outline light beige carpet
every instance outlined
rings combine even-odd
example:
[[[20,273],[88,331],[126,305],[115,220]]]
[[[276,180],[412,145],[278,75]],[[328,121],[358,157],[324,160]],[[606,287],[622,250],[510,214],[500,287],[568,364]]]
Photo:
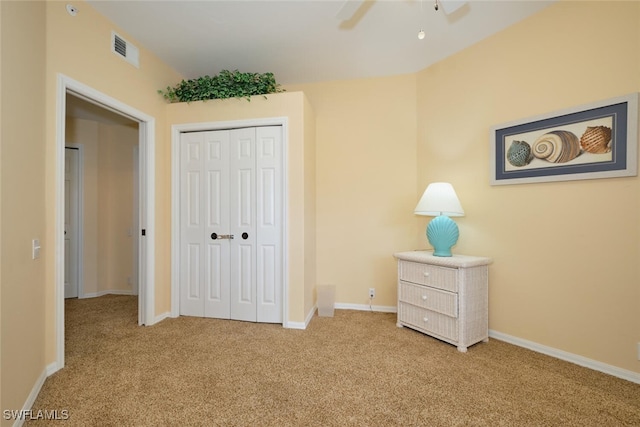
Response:
[[[289,330],[277,325],[185,317],[167,319],[152,327],[137,327],[137,299],[126,296],[106,296],[98,298],[66,301],[66,367],[46,380],[33,409],[69,410],[68,421],[28,421],[27,426],[60,425],[75,426],[535,426],[640,426],[640,385],[635,384],[492,339],[471,347],[466,355],[447,344],[405,328],[397,329],[394,314],[338,310],[333,318],[314,317],[306,330]]]

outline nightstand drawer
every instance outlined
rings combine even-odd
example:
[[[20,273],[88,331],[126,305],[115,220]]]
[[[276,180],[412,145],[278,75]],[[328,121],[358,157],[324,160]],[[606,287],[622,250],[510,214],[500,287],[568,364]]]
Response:
[[[410,282],[429,286],[446,290],[453,292],[458,292],[457,275],[458,269],[430,265],[406,261],[399,261],[399,279],[406,282]]]
[[[403,282],[399,282],[398,297],[399,301],[403,302],[453,317],[458,317],[458,294],[429,287]]]
[[[454,340],[458,340],[458,324],[457,319],[439,313],[414,306],[406,303],[400,302],[398,308],[398,316],[399,322],[410,327],[414,327],[425,332],[438,335],[447,339]]]

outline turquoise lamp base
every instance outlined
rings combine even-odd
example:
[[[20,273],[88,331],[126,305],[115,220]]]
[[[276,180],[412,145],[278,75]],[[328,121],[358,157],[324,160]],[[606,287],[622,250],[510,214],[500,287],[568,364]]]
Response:
[[[452,256],[451,247],[456,244],[459,236],[459,232],[458,227],[454,221],[447,216],[441,214],[430,221],[427,227],[426,234],[429,242],[434,248],[433,256],[450,257]]]

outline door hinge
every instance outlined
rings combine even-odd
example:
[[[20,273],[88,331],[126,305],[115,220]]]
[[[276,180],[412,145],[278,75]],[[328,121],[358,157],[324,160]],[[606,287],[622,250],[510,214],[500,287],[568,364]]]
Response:
[[[141,231],[141,235],[144,236],[146,236],[146,229],[142,229]]]

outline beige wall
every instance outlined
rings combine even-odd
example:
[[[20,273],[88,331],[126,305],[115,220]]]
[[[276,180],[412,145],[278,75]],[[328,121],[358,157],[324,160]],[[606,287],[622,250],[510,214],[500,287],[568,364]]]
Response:
[[[304,90],[309,102],[297,93],[284,94],[264,102],[256,98],[265,116],[281,115],[279,108],[294,96],[303,107],[292,122],[302,123],[289,138],[307,141],[315,133],[315,148],[298,146],[290,154],[290,176],[304,176],[290,183],[292,194],[290,231],[305,237],[290,244],[291,282],[299,283],[292,294],[291,320],[302,321],[313,303],[312,282],[337,285],[337,302],[367,304],[367,288],[377,287],[376,305],[395,306],[395,264],[393,252],[426,246],[423,230],[428,220],[412,215],[415,204],[428,181],[447,180],[454,184],[468,215],[458,220],[462,234],[455,252],[491,256],[490,325],[491,329],[640,373],[636,353],[640,321],[640,187],[638,177],[497,187],[489,186],[489,128],[496,124],[640,90],[640,3],[561,2],[533,17],[419,73],[405,76],[291,86],[290,91]],[[55,226],[55,107],[57,73],[68,76],[156,118],[156,314],[167,312],[170,306],[170,123],[256,118],[240,111],[243,100],[229,100],[213,114],[208,106],[193,103],[184,115],[177,106],[167,106],[155,90],[177,83],[181,77],[138,44],[142,63],[139,70],[109,52],[112,24],[80,0],[76,18],[66,14],[64,2],[0,2],[2,144],[0,160],[1,224],[0,320],[1,408],[20,408],[45,366],[55,360],[55,270],[53,249]],[[43,244],[42,260],[31,261],[29,243],[38,236]],[[627,202],[608,219],[605,207],[618,205],[622,199]],[[315,187],[309,170],[314,162],[316,174]],[[44,100],[43,111],[32,99]]]
[[[68,117],[66,121],[66,143],[77,143],[83,146],[83,264],[83,292],[85,296],[92,296],[108,291],[132,292],[132,287],[128,282],[129,277],[134,278],[134,255],[133,236],[128,234],[133,232],[133,181],[134,175],[133,150],[138,144],[138,133],[137,126],[124,126]]]
[[[73,2],[79,12],[74,18],[66,12],[64,2],[46,2],[46,146],[45,169],[46,187],[46,239],[53,246],[55,227],[55,181],[56,167],[55,156],[56,144],[55,140],[56,90],[58,72],[66,75],[156,119],[155,222],[156,255],[155,270],[155,311],[160,314],[169,310],[170,262],[170,157],[169,137],[165,133],[166,102],[156,91],[181,81],[181,76],[154,56],[132,37],[115,26],[84,2],[80,1]],[[48,251],[45,258],[47,271],[46,296],[46,360],[49,364],[55,360],[56,341],[55,324],[55,260],[53,251]],[[140,68],[136,68],[111,52],[109,47],[112,29],[116,31],[140,49]]]
[[[369,304],[368,289],[375,286],[377,294],[374,305],[396,307],[396,265],[393,253],[416,248],[419,243],[414,234],[416,220],[412,212],[418,199],[416,185],[416,75],[404,75],[393,77],[287,86],[287,90],[304,90],[316,113],[316,213],[317,283],[336,285],[336,302],[347,304]]]
[[[462,234],[454,252],[490,256],[495,260],[490,269],[490,326],[493,330],[636,372],[640,372],[637,350],[640,333],[640,181],[638,177],[502,186],[489,186],[489,128],[494,125],[625,94],[640,91],[640,2],[560,2],[529,19],[419,73],[418,78],[418,183],[420,192],[432,180],[452,181],[467,215],[457,220]]]
[[[98,284],[98,291],[121,291],[132,292],[132,287],[128,282],[128,278],[132,278],[134,269],[133,265],[134,257],[132,232],[133,234],[133,182],[134,178],[133,149],[138,143],[138,131],[137,126],[133,127],[99,124],[99,139],[98,169],[99,183],[98,222],[99,249],[98,254],[99,263]]]
[[[314,292],[316,284],[317,269],[316,234],[316,144],[316,114],[307,97],[304,96],[303,118],[304,122],[304,188],[304,221],[305,219],[304,231],[305,259],[304,257],[305,272],[304,313],[309,313],[315,305]]]
[[[314,169],[307,166],[315,160],[313,127],[314,123],[314,115],[302,92],[289,92],[270,95],[266,99],[261,96],[252,97],[250,102],[244,99],[213,100],[202,102],[172,104],[167,106],[168,125],[284,117],[288,117],[287,154],[287,178],[288,210],[287,214],[288,246],[289,320],[293,322],[303,322],[313,306],[312,297],[309,292],[314,288],[313,267],[315,263],[315,251],[310,242],[314,242],[313,214],[313,196]],[[169,125],[165,131],[170,136],[171,129]],[[169,169],[167,179],[172,178]]]
[[[42,101],[45,90],[45,8],[43,3],[31,2],[4,2],[0,3],[1,75],[1,107],[2,111],[0,180],[2,196],[0,234],[1,293],[0,370],[2,374],[0,408],[21,410],[33,386],[45,370],[45,259],[52,254],[45,230],[44,156],[45,148],[45,110]],[[31,260],[31,240],[38,238],[43,246],[40,259]],[[1,426],[13,424],[2,417]],[[14,43],[22,39],[25,43]]]
[[[98,293],[98,202],[99,198],[98,191],[98,123],[90,120],[83,120],[66,117],[66,143],[83,144],[83,175],[82,179],[83,197],[83,275],[82,280],[84,293]]]

